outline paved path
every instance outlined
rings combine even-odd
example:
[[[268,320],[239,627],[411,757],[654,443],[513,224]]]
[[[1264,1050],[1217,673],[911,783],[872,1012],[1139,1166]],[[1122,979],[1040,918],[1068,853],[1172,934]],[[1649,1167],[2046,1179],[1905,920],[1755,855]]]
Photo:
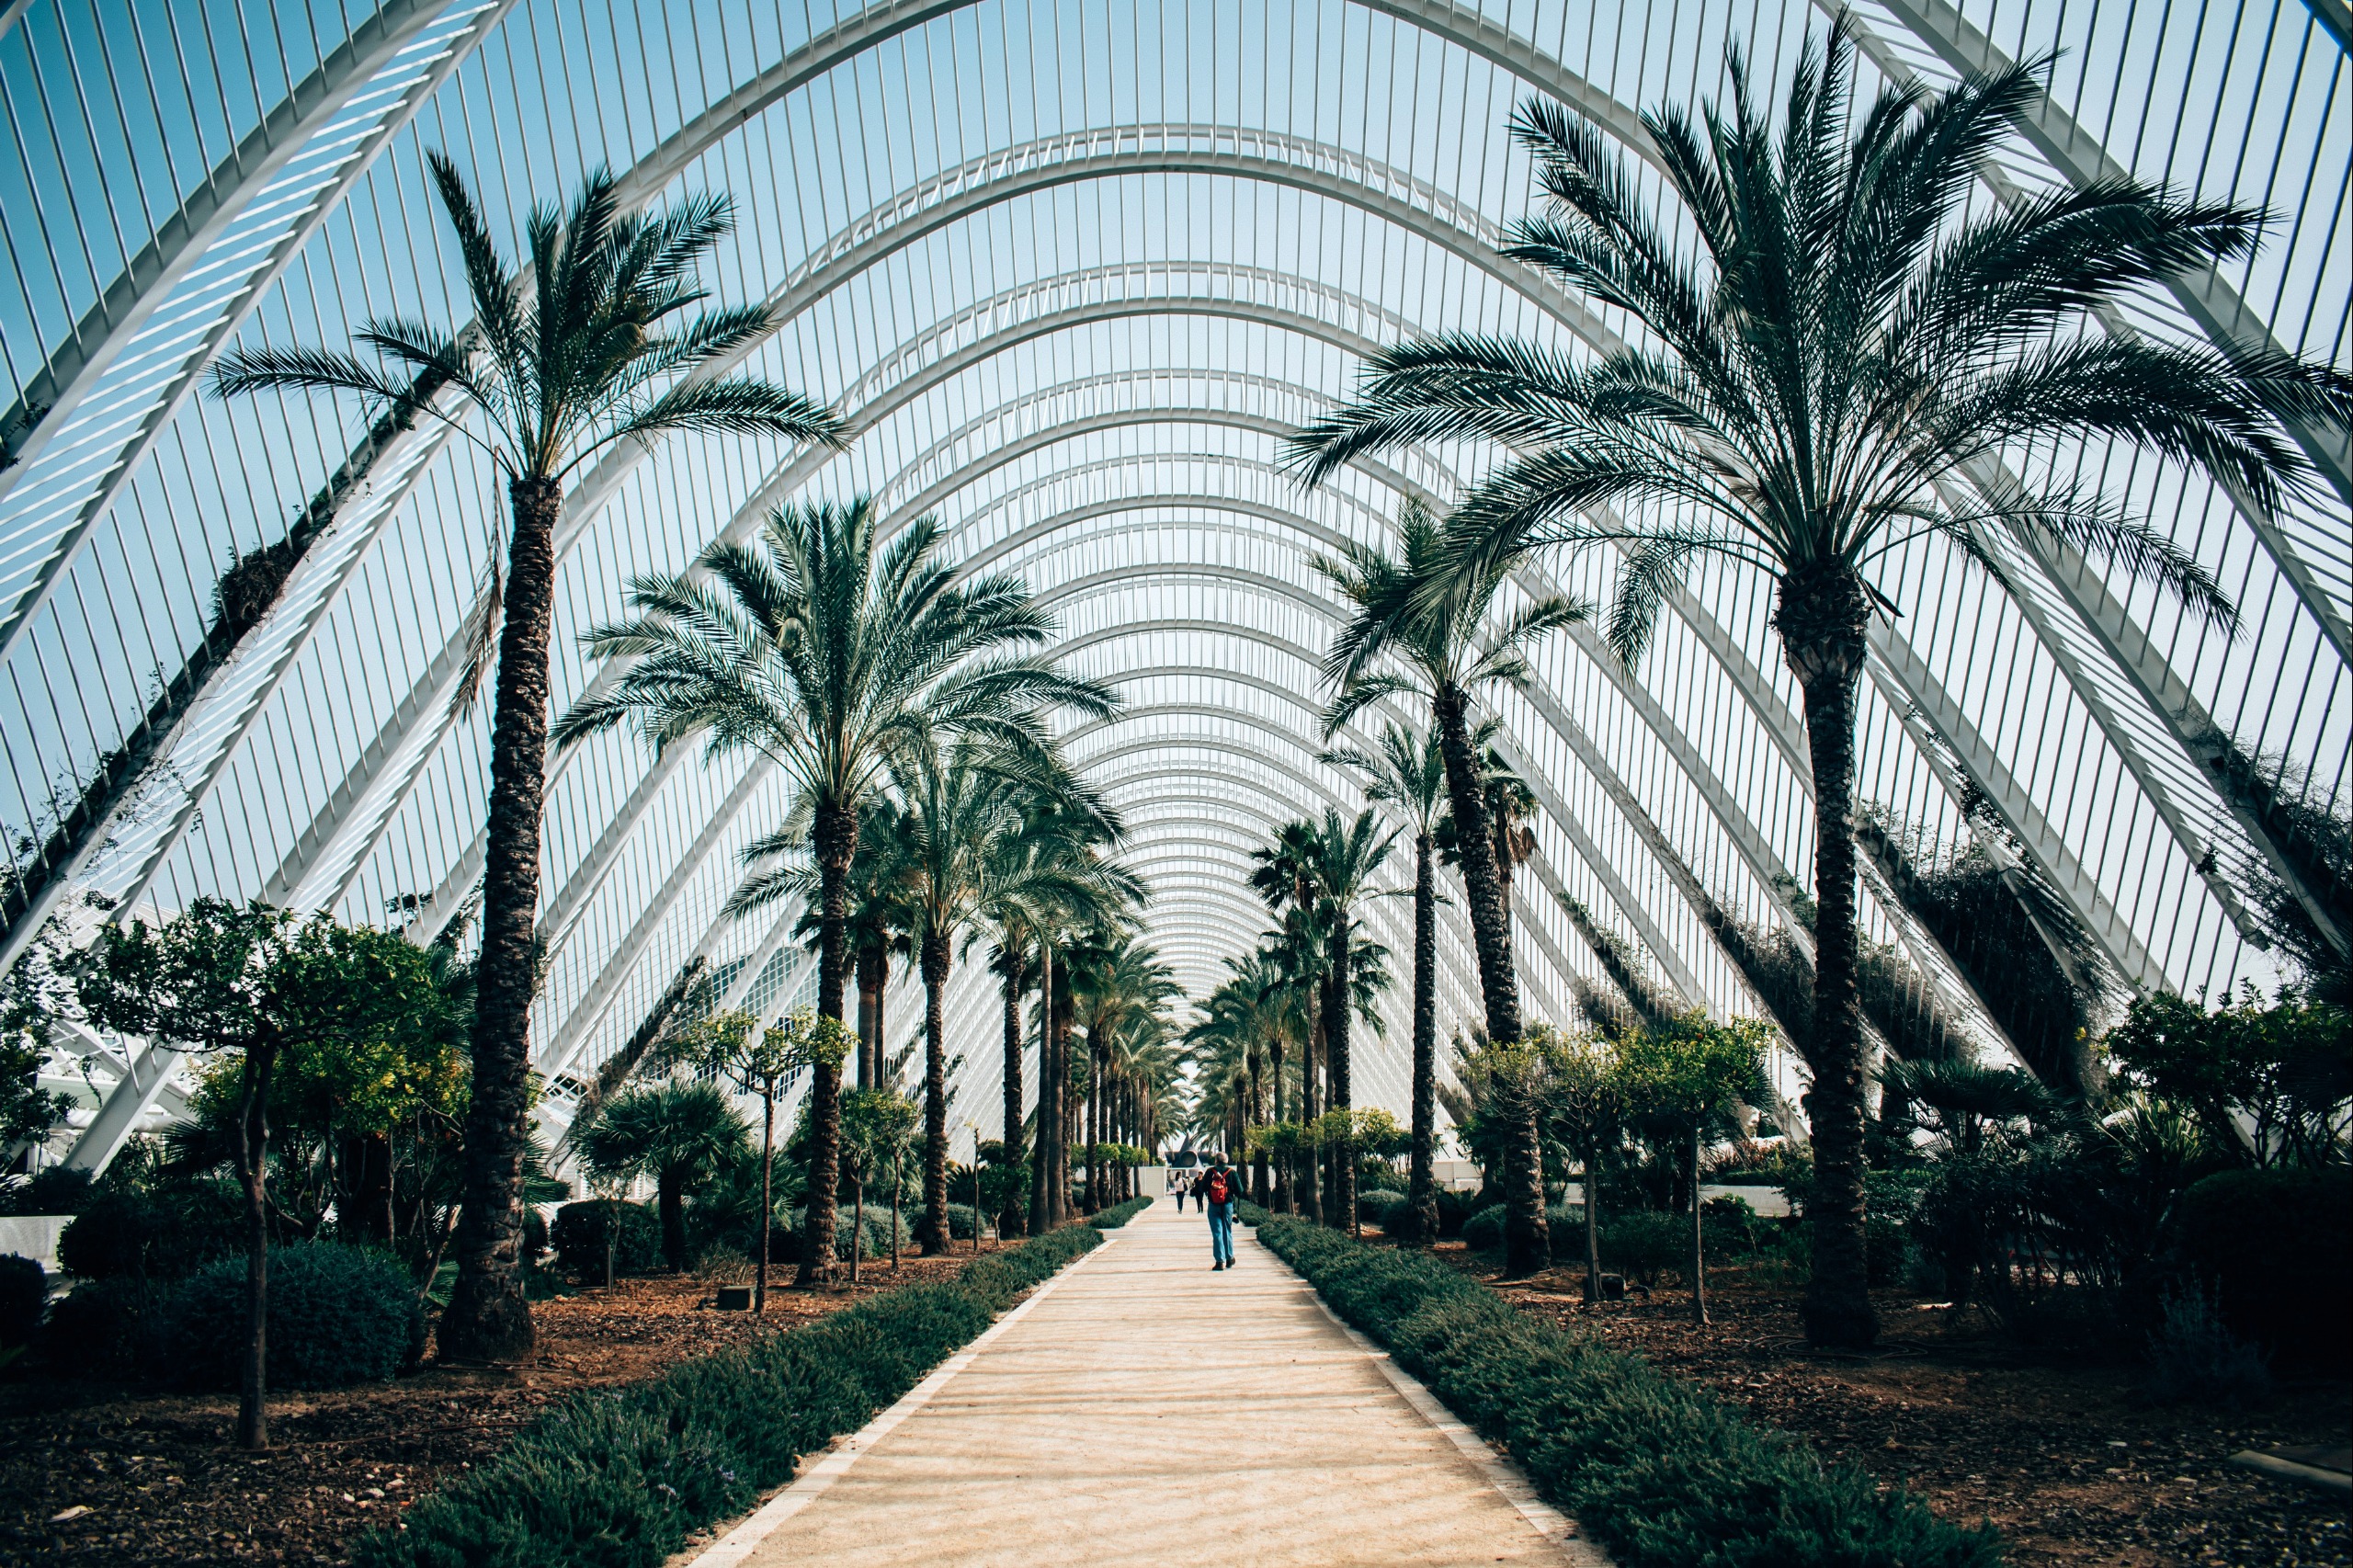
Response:
[[[1234,1270],[1211,1272],[1204,1219],[1161,1201],[1057,1280],[935,1382],[921,1405],[824,1460],[749,1526],[705,1553],[705,1568],[969,1564],[1262,1568],[1288,1565],[1566,1563],[1586,1561],[1584,1543],[1559,1540],[1563,1522],[1520,1492],[1527,1512],[1504,1494],[1516,1480],[1416,1388],[1402,1390],[1370,1346],[1338,1325],[1298,1276],[1255,1242],[1241,1241]],[[745,1538],[782,1513],[790,1515],[745,1552]]]

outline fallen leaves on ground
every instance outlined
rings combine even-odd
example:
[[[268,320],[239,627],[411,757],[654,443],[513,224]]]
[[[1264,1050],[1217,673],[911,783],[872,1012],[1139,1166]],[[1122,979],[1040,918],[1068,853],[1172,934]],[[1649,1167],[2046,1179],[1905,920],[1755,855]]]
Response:
[[[533,1366],[506,1371],[426,1366],[389,1384],[272,1398],[270,1451],[249,1455],[233,1448],[234,1395],[160,1394],[63,1378],[36,1366],[0,1383],[0,1564],[336,1564],[349,1538],[392,1517],[449,1473],[489,1460],[517,1431],[574,1389],[647,1379],[672,1364],[837,1310],[899,1284],[952,1277],[970,1258],[959,1256],[866,1267],[860,1289],[822,1293],[773,1288],[766,1318],[711,1310],[712,1285],[695,1278],[645,1278],[534,1304],[540,1346]]]
[[[2243,1413],[2153,1404],[2140,1394],[2140,1369],[2129,1360],[2020,1348],[1984,1323],[1906,1296],[1877,1296],[1885,1338],[1876,1353],[1849,1357],[1808,1352],[1797,1314],[1798,1289],[1763,1270],[1711,1272],[1711,1324],[1693,1324],[1688,1290],[1660,1290],[1648,1300],[1585,1306],[1581,1269],[1559,1269],[1509,1283],[1459,1244],[1444,1244],[1438,1255],[1495,1287],[1523,1310],[1596,1334],[1608,1346],[1642,1354],[1665,1371],[1702,1382],[1765,1425],[1805,1437],[1827,1459],[1855,1464],[1884,1484],[1906,1486],[1949,1519],[1995,1523],[2018,1568],[2319,1568],[2353,1563],[2353,1539],[2343,1503],[2232,1467],[2228,1456],[2246,1448],[2345,1442],[2353,1393],[2343,1381],[2287,1383],[2265,1408]]]

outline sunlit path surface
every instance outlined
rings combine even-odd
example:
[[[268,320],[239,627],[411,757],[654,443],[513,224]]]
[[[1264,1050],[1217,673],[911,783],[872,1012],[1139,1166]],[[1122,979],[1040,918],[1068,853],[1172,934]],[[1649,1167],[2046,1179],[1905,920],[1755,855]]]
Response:
[[[1161,1202],[1126,1227],[821,1494],[742,1560],[752,1568],[801,1564],[1207,1563],[1233,1568],[1265,1565],[1559,1563],[1569,1561],[1449,1438],[1415,1410],[1284,1265],[1253,1242],[1239,1242],[1235,1269],[1212,1273],[1204,1218]]]

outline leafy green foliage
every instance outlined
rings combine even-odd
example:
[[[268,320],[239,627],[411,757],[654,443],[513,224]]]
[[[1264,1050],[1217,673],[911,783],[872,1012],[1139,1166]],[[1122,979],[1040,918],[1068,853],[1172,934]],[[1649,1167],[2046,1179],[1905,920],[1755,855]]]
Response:
[[[650,1273],[663,1262],[659,1222],[654,1212],[643,1204],[592,1199],[565,1204],[559,1209],[548,1240],[558,1255],[558,1267],[588,1282],[601,1282],[606,1268],[608,1227],[613,1227],[613,1267],[617,1276]]]
[[[138,1276],[123,1275],[81,1282],[51,1307],[40,1336],[41,1352],[53,1365],[74,1368],[80,1375],[91,1377],[129,1377],[154,1360],[154,1327],[170,1287]]]
[[[967,1266],[955,1282],[906,1286],[807,1325],[681,1365],[648,1383],[575,1396],[523,1433],[502,1453],[409,1509],[398,1528],[375,1530],[353,1544],[358,1568],[654,1568],[695,1529],[748,1508],[760,1492],[789,1481],[797,1457],[864,1425],[1029,1290],[1101,1243],[1100,1233],[1141,1207],[1128,1204]]]
[[[2196,1119],[2216,1156],[2256,1165],[2320,1163],[2339,1145],[2340,1113],[2353,1094],[2353,1013],[2334,1005],[2290,1000],[2266,1006],[2250,989],[2238,1002],[2210,1011],[2197,1002],[2162,993],[2136,1000],[2106,1043],[2128,1082],[2183,1108]]]
[[[2211,1290],[2215,1310],[2234,1332],[2270,1350],[2286,1366],[2342,1371],[2349,1358],[2342,1320],[2347,1301],[2353,1299],[2353,1172],[2341,1165],[2324,1168],[2222,1172],[2197,1182],[2182,1196],[2173,1233],[2172,1260],[2192,1290]]]
[[[308,1243],[274,1250],[269,1260],[267,1336],[268,1379],[272,1386],[319,1389],[387,1379],[416,1360],[425,1346],[425,1325],[414,1286],[397,1262],[381,1252],[329,1243]],[[167,1300],[160,1331],[169,1368],[175,1378],[198,1385],[233,1386],[240,1369],[246,1321],[246,1264],[244,1258],[222,1258],[192,1276]]]
[[[1858,1564],[1904,1564],[1905,1568],[1995,1568],[2000,1548],[1993,1531],[1947,1525],[1904,1490],[1882,1492],[1859,1469],[1826,1466],[1802,1443],[1753,1427],[1706,1392],[1513,1308],[1453,1268],[1420,1254],[1360,1244],[1337,1233],[1255,1212],[1259,1237],[1310,1281],[1341,1316],[1379,1341],[1471,1426],[1507,1447],[1542,1496],[1573,1514],[1627,1568],[1844,1568]]]
[[[59,1244],[60,1265],[65,1273],[85,1278],[133,1278],[160,1280],[179,1278],[211,1261],[242,1248],[242,1198],[223,1181],[199,1180],[176,1185],[168,1192],[151,1195],[129,1188],[104,1189],[63,1231]]]
[[[14,1349],[31,1343],[40,1324],[46,1300],[47,1277],[39,1261],[13,1255],[0,1255],[0,1352]]]

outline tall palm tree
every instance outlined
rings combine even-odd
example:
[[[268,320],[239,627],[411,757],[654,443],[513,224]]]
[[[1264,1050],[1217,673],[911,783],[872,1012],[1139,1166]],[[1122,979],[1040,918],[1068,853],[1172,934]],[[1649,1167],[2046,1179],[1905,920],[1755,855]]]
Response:
[[[860,812],[858,844],[849,867],[849,910],[844,933],[851,980],[857,993],[857,1085],[861,1091],[881,1088],[887,1034],[885,1006],[892,958],[911,956],[907,814],[898,802],[885,796],[870,800]],[[821,949],[823,923],[814,864],[807,859],[807,823],[790,819],[784,824],[747,844],[742,853],[746,864],[769,864],[745,897],[765,903],[788,894],[801,898],[805,904],[790,933],[813,954]]]
[[[1009,1167],[1024,1161],[1022,1060],[1025,1036],[1021,1004],[1034,976],[1043,983],[1050,974],[1049,934],[1076,921],[1100,922],[1142,903],[1146,893],[1140,878],[1105,860],[1097,851],[1109,841],[1104,814],[1039,808],[1025,813],[1019,832],[1001,836],[993,846],[985,890],[974,918],[993,941],[991,965],[999,977],[1004,1012],[1003,1084],[1004,1157]],[[1011,1185],[999,1222],[1000,1235],[1010,1238],[1027,1233],[1029,1213]],[[1044,1110],[1047,1086],[1041,1073],[1040,1107]],[[1041,1161],[1032,1160],[1034,1191]]]
[[[1328,807],[1316,840],[1317,852],[1313,863],[1313,887],[1325,933],[1324,1001],[1323,1005],[1330,1108],[1344,1112],[1352,1109],[1351,1019],[1358,993],[1377,971],[1358,961],[1369,945],[1358,934],[1358,907],[1373,895],[1372,883],[1395,843],[1396,829],[1383,835],[1375,812],[1368,807],[1351,823],[1344,821],[1336,810]],[[1352,1146],[1340,1146],[1331,1153],[1334,1224],[1352,1228],[1355,1218],[1356,1156]],[[1377,1027],[1381,1017],[1376,1009],[1369,1015]],[[1378,971],[1385,983],[1386,969]]]
[[[675,1273],[686,1269],[685,1201],[689,1193],[751,1152],[751,1130],[726,1093],[713,1084],[671,1080],[624,1093],[601,1105],[592,1124],[574,1138],[585,1171],[593,1177],[620,1184],[641,1176],[655,1181],[665,1259]]]
[[[1386,805],[1414,836],[1415,860],[1413,1028],[1412,1139],[1408,1194],[1404,1223],[1392,1225],[1400,1241],[1427,1245],[1439,1234],[1434,1180],[1436,1096],[1436,908],[1435,834],[1446,800],[1445,763],[1436,732],[1411,731],[1389,720],[1371,752],[1344,747],[1326,752],[1324,761],[1362,773],[1367,798]]]
[[[1410,499],[1400,512],[1395,555],[1367,546],[1351,546],[1339,560],[1319,560],[1317,566],[1356,612],[1327,656],[1324,675],[1336,692],[1324,717],[1327,737],[1369,705],[1407,692],[1429,702],[1445,766],[1450,811],[1464,828],[1461,867],[1481,977],[1486,1034],[1495,1040],[1516,1040],[1522,1028],[1507,908],[1494,854],[1471,708],[1480,693],[1497,683],[1518,685],[1527,680],[1526,650],[1537,638],[1589,617],[1591,607],[1559,596],[1533,600],[1491,630],[1487,622],[1507,575],[1501,568],[1455,584],[1442,596],[1430,591],[1452,567],[1445,531],[1424,506]],[[1329,471],[1318,456],[1308,470],[1318,480]],[[1319,427],[1312,426],[1296,439],[1303,450]]]
[[[1000,843],[1019,835],[1031,812],[1096,816],[1101,837],[1116,837],[1120,824],[1070,773],[1051,746],[1010,748],[976,736],[947,747],[918,745],[906,748],[892,763],[894,781],[908,808],[909,911],[926,995],[926,1205],[916,1238],[927,1256],[951,1250],[948,1213],[945,994],[957,942],[990,903]],[[1108,687],[1086,686],[1089,705],[1100,711],[1116,710],[1118,699]]]
[[[934,517],[914,519],[884,548],[880,516],[865,499],[798,505],[772,512],[756,541],[713,541],[686,574],[639,576],[627,595],[631,618],[583,635],[592,656],[634,660],[610,689],[576,706],[554,726],[559,744],[631,721],[656,750],[701,735],[709,762],[752,751],[774,764],[789,781],[815,866],[820,915],[819,1016],[841,1030],[847,967],[850,880],[861,811],[881,793],[891,760],[913,746],[964,734],[1020,749],[1047,744],[1042,710],[1065,702],[1086,712],[1104,711],[1102,691],[1020,650],[1042,642],[1051,625],[1019,579],[997,574],[957,583]],[[812,1067],[809,1229],[800,1277],[804,1285],[833,1278],[834,1202],[839,1178],[839,1056],[824,1051]],[[738,916],[786,894],[795,885],[789,875],[748,880],[728,905]]]
[[[1174,977],[1154,950],[1125,930],[1106,933],[1102,939],[1073,950],[1070,970],[1078,1022],[1085,1027],[1088,1046],[1088,1085],[1086,1133],[1089,1150],[1086,1206],[1091,1213],[1105,1206],[1107,1188],[1101,1162],[1095,1148],[1105,1141],[1103,1110],[1117,1036],[1137,1020],[1157,1013],[1179,994]]]
[[[438,1335],[444,1358],[506,1361],[529,1358],[535,1337],[517,1273],[522,1226],[521,1174],[529,1125],[529,1016],[534,994],[557,524],[568,478],[580,464],[624,439],[649,443],[671,432],[727,432],[837,444],[838,421],[803,395],[756,380],[709,374],[773,329],[770,311],[758,305],[718,309],[670,324],[708,295],[696,283],[698,263],[733,226],[727,197],[693,197],[652,218],[622,213],[614,176],[601,166],[586,176],[568,212],[538,205],[526,222],[529,271],[510,269],[456,164],[438,152],[428,161],[460,254],[475,322],[457,335],[404,318],[370,318],[356,335],[376,358],[307,347],[235,349],[210,371],[210,389],[222,398],[272,390],[354,393],[401,418],[440,418],[480,449],[506,481],[511,519],[502,578],[496,559],[473,623],[478,642],[467,700],[487,665],[489,631],[497,627],[495,697],[463,1210],[453,1249],[459,1274]]]
[[[1329,944],[1315,888],[1315,871],[1322,849],[1313,823],[1299,818],[1279,826],[1270,844],[1254,850],[1250,885],[1272,909],[1283,914],[1284,923],[1265,946],[1270,997],[1285,994],[1302,1011],[1299,1121],[1312,1123],[1320,1113],[1318,1046],[1324,1037],[1325,967],[1329,960]],[[1293,1169],[1288,1196],[1310,1221],[1322,1221],[1322,1185],[1312,1157]]]
[[[1804,1317],[1815,1343],[1859,1346],[1875,1337],[1863,1250],[1864,1054],[1858,1001],[1853,787],[1857,690],[1873,605],[1890,608],[1887,561],[1929,540],[2002,576],[1986,541],[1995,532],[2072,545],[2172,596],[2211,625],[2234,627],[2234,608],[2195,558],[2061,462],[2019,482],[2001,463],[2044,443],[2118,441],[2224,477],[2258,511],[2275,511],[2310,473],[2279,420],[2353,424],[2353,380],[2276,350],[2209,350],[2092,330],[2092,314],[2152,285],[2251,256],[2265,216],[2250,208],[2190,200],[2125,176],[1972,213],[1972,193],[2039,98],[2043,59],[1965,77],[1949,90],[1892,82],[1859,114],[1852,89],[1855,44],[1843,19],[1801,52],[1779,131],[1753,94],[1747,61],[1733,51],[1731,104],[1650,111],[1643,123],[1698,244],[1643,196],[1650,185],[1589,125],[1554,105],[1531,100],[1514,118],[1550,208],[1518,222],[1505,252],[1641,323],[1646,340],[1581,364],[1528,344],[1463,335],[1400,346],[1377,356],[1357,399],[1301,433],[1295,449],[1311,474],[1400,438],[1482,438],[1514,449],[1459,510],[1434,599],[1483,582],[1535,550],[1607,541],[1624,551],[1608,638],[1629,663],[1643,653],[1662,606],[1697,558],[1746,564],[1773,580],[1783,654],[1802,692],[1815,801],[1816,974],[1809,1103],[1815,1152],[1813,1273]]]

